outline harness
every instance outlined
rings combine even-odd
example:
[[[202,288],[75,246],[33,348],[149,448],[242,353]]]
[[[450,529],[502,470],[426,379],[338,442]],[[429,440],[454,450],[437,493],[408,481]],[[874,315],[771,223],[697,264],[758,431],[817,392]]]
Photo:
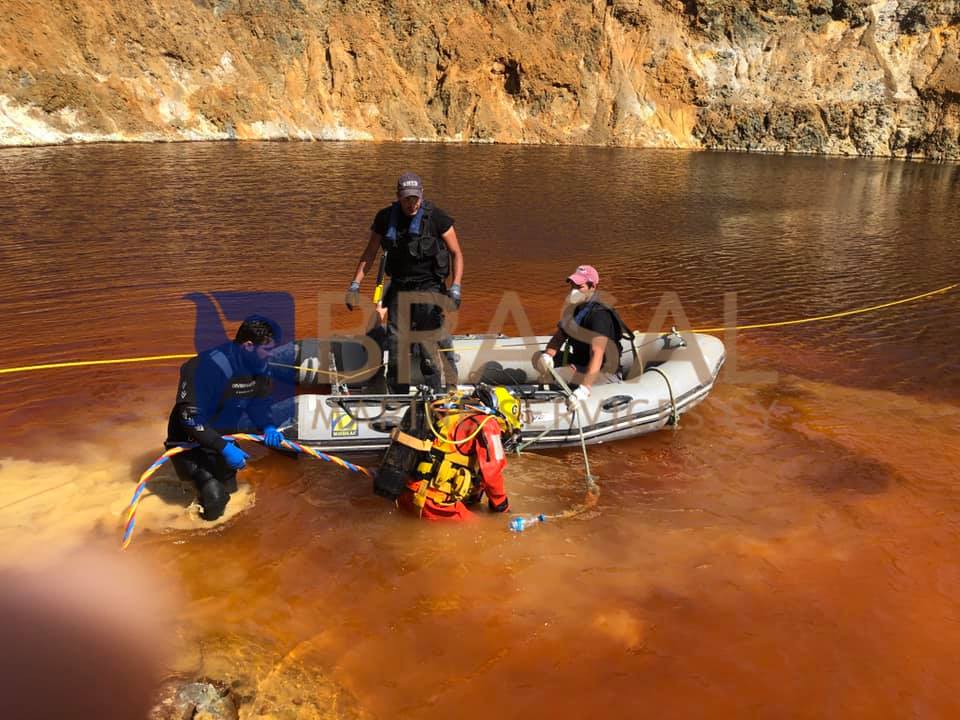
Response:
[[[391,206],[391,213],[388,228],[385,235],[385,239],[395,247],[398,239],[398,227],[401,215],[400,205],[394,202]],[[424,202],[419,207],[416,214],[411,218],[407,232],[412,235],[420,235],[420,227],[425,214],[425,209],[428,203]]]
[[[616,337],[608,337],[617,345],[618,355],[622,354],[620,348],[620,340],[627,340],[634,358],[633,367],[642,369],[642,362],[634,333],[623,320],[615,308],[606,305],[598,301],[591,299],[584,303],[573,315],[572,321],[578,326],[584,327],[583,323],[594,313],[598,311],[605,311],[611,313],[616,329]],[[567,335],[562,350],[562,364],[568,364],[573,342],[584,342],[573,338],[564,326],[566,323],[562,322],[559,328]],[[622,362],[617,370],[622,373]]]
[[[466,500],[479,500],[483,491],[484,463],[490,464],[492,457],[504,462],[504,448],[500,440],[502,429],[512,427],[510,418],[519,418],[519,405],[499,411],[473,395],[467,395],[462,391],[454,391],[437,400],[423,394],[414,400],[398,426],[391,433],[391,442],[374,480],[374,492],[394,500],[406,489],[410,492],[413,505],[421,515],[428,499],[438,506],[449,507]],[[501,431],[496,433],[483,430],[491,421]],[[486,452],[481,458],[477,443],[481,443]]]
[[[412,503],[421,513],[427,499],[440,506],[451,506],[466,499],[475,493],[479,485],[479,474],[476,467],[476,459],[457,450],[465,443],[454,439],[461,423],[469,419],[476,419],[479,428],[488,421],[496,421],[494,417],[477,411],[467,410],[448,414],[439,421],[439,437],[435,438],[429,450],[429,456],[420,462],[407,486],[413,493]],[[479,442],[479,434],[471,442]]]
[[[229,401],[233,401],[238,410],[245,410],[249,404],[250,398],[255,395],[258,382],[258,377],[250,373],[244,374],[237,374],[240,370],[247,372],[242,368],[235,368],[229,357],[220,349],[214,349],[209,356],[214,363],[224,375],[226,384],[210,417],[210,424],[215,427],[217,422]],[[234,382],[242,382],[251,386],[251,392],[243,394],[237,394],[234,388]]]

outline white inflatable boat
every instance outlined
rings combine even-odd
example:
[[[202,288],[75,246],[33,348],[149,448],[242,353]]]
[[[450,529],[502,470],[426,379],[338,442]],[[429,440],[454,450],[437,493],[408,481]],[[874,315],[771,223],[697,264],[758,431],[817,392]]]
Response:
[[[726,356],[721,340],[705,334],[673,333],[663,335],[634,333],[639,364],[628,340],[623,341],[624,382],[593,386],[591,395],[575,414],[568,409],[562,389],[538,373],[532,365],[532,354],[545,346],[549,337],[525,338],[467,335],[453,337],[461,384],[482,382],[509,387],[522,401],[523,441],[533,448],[559,447],[580,444],[580,422],[586,443],[593,444],[639,436],[675,423],[679,416],[703,400],[711,390]],[[296,350],[297,383],[302,391],[296,398],[295,433],[299,442],[322,451],[339,453],[383,450],[389,445],[391,431],[399,424],[412,396],[371,392],[368,382],[375,370],[366,373],[368,351],[362,343],[345,339],[299,341]]]

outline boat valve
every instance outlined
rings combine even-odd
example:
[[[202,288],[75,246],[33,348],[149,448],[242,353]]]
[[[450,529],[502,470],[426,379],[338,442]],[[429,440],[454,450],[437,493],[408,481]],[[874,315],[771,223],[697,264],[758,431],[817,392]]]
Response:
[[[687,343],[677,330],[676,326],[672,326],[670,333],[663,336],[664,346],[665,349],[674,349],[686,347]]]

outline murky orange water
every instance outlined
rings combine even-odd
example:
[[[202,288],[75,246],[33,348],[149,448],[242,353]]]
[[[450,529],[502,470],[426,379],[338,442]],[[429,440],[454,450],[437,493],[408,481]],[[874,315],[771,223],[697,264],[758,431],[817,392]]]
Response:
[[[233,681],[246,716],[463,718],[482,717],[952,717],[958,713],[960,603],[960,448],[960,303],[957,291],[913,304],[827,323],[741,333],[713,394],[673,431],[589,450],[603,489],[597,507],[578,518],[511,535],[502,518],[483,518],[471,527],[430,527],[397,515],[359,479],[326,464],[265,456],[244,473],[250,485],[238,512],[211,531],[188,513],[189,495],[164,473],[144,508],[131,553],[168,583],[182,586],[180,653],[171,671]],[[694,327],[723,325],[724,292],[736,292],[740,323],[818,315],[912,295],[957,281],[960,167],[879,161],[671,153],[612,149],[320,144],[202,144],[29,149],[0,151],[0,267],[5,325],[0,368],[36,362],[190,352],[194,325],[187,292],[247,289],[287,290],[296,298],[298,335],[315,334],[319,292],[343,293],[375,209],[388,202],[393,177],[408,166],[420,170],[430,195],[453,215],[468,259],[460,330],[484,331],[503,290],[517,290],[536,331],[549,333],[564,291],[562,279],[577,263],[594,263],[634,324],[644,329],[665,291],[675,291]],[[140,471],[159,453],[177,373],[176,362],[0,375],[0,554],[21,563],[93,536],[119,537],[119,518]],[[524,456],[510,466],[507,486],[517,512],[557,511],[582,499],[582,467],[578,451]]]

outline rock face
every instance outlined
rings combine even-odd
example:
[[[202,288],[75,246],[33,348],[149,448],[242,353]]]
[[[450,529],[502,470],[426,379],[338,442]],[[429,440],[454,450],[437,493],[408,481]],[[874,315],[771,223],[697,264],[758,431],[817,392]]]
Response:
[[[0,7],[0,145],[110,140],[249,139],[259,138],[380,139],[654,146],[960,158],[960,0],[565,0],[444,0],[167,0],[161,3],[130,0],[6,0]]]

